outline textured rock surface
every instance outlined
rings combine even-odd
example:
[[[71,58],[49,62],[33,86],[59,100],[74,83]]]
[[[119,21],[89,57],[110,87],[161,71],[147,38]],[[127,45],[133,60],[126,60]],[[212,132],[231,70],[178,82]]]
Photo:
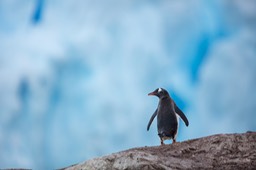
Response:
[[[89,160],[63,169],[64,170],[85,170],[102,169],[100,170],[109,169],[180,169],[256,169],[256,132],[249,132],[241,134],[220,134],[206,137],[168,145],[151,147],[147,147],[135,148],[102,157]]]

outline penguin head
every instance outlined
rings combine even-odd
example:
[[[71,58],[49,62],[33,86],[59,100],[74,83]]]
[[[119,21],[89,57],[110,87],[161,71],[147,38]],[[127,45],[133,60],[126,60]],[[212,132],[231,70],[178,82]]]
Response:
[[[157,88],[156,90],[148,94],[150,96],[154,95],[155,96],[159,97],[160,99],[165,97],[169,97],[169,94],[165,89],[161,88]]]

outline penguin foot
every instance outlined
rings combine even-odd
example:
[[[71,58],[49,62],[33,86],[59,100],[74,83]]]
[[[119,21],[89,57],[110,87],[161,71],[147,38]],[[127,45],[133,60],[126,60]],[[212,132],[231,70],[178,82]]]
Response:
[[[176,139],[173,139],[173,144],[176,143]]]
[[[161,139],[161,145],[165,145],[163,141],[163,139]]]

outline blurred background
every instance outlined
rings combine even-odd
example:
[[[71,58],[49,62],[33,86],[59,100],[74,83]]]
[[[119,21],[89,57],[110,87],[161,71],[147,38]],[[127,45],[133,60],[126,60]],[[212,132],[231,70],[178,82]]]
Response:
[[[218,133],[238,133],[256,130],[256,92],[256,0],[193,0],[189,1],[179,0],[166,1],[106,0],[0,0],[0,168],[17,168],[51,169],[65,167],[95,157],[104,155],[134,147],[152,146],[161,144],[157,135],[156,120],[152,125],[150,131],[146,131],[147,124],[159,101],[156,97],[148,97],[147,94],[159,87],[167,89],[177,104],[187,116],[190,122],[189,128],[181,122],[177,141],[182,141]]]

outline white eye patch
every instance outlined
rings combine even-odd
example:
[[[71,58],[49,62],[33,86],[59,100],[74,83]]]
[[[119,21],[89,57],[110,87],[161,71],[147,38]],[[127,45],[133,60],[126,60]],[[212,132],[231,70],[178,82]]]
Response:
[[[160,87],[158,90],[158,92],[159,94],[162,90]]]

